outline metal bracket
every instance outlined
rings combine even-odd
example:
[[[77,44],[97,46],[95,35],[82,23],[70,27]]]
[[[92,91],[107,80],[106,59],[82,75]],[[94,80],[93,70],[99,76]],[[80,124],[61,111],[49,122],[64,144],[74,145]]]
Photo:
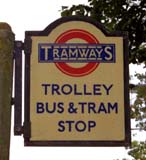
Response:
[[[14,48],[14,62],[15,66],[14,75],[15,78],[14,83],[14,96],[13,100],[14,108],[14,135],[21,135],[23,133],[22,118],[22,50],[24,50],[24,43],[21,41],[15,41]]]

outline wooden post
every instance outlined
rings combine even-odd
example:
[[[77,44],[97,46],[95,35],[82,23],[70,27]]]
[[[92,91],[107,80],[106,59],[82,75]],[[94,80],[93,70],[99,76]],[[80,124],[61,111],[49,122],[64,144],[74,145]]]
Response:
[[[0,23],[0,160],[9,160],[9,155],[10,141],[10,137],[11,119],[11,98],[12,88],[13,70],[13,56],[14,38],[14,34],[13,34],[10,26],[6,23]]]

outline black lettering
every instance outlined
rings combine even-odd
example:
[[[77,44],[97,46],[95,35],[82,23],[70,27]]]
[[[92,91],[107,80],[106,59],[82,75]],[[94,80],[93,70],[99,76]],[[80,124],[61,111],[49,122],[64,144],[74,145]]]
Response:
[[[98,112],[98,113],[102,112],[107,113],[106,109],[103,102],[102,102],[99,107]]]
[[[88,105],[88,113],[92,113],[90,112],[95,113],[96,113],[96,107],[95,103],[93,103],[89,102]]]
[[[58,109],[57,112],[59,113],[63,113],[64,111],[64,103],[62,102],[60,102],[56,105],[58,105]]]
[[[59,121],[58,124],[59,128],[58,129],[59,132],[64,132],[65,130],[64,121]]]
[[[112,105],[111,103],[108,103],[108,113],[111,113],[111,110],[114,110],[116,114],[117,112],[118,114],[118,103],[117,102]]]
[[[51,106],[49,106],[48,102],[45,103],[46,111],[46,112],[50,113],[54,113],[56,110],[56,103],[53,103],[52,108],[51,110]]]
[[[81,109],[81,113],[85,113],[85,105],[87,105],[87,103],[85,102],[79,102],[78,104],[80,105]]]
[[[44,111],[44,104],[40,102],[37,102],[36,105],[36,113],[44,113],[45,109]]]
[[[91,132],[91,128],[94,128],[96,126],[96,122],[94,121],[89,121],[88,124],[88,131]]]
[[[61,95],[61,93],[59,91],[59,85],[57,84],[52,84],[52,95],[58,94],[56,95]]]
[[[108,88],[107,86],[103,84],[103,88],[104,87],[106,91],[106,95],[107,95],[111,94],[109,92],[113,86],[113,84],[111,84]]]
[[[86,129],[86,125],[84,121],[78,121],[77,123],[76,121],[75,128],[78,132],[84,132]]]
[[[42,86],[44,90],[44,94],[47,95],[48,93],[48,88],[52,85],[48,84],[42,84]]]
[[[68,125],[68,131],[71,132],[72,130],[72,124],[75,122],[73,121],[66,121],[66,122]]]
[[[68,84],[64,84],[61,88],[61,92],[65,95],[67,95],[71,94],[72,90],[72,86]]]

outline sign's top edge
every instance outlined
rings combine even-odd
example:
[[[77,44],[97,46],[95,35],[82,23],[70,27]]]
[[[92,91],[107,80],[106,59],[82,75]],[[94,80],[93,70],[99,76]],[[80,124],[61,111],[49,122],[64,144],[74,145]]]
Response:
[[[107,28],[104,27],[103,24],[99,23],[99,22],[94,20],[93,18],[85,16],[77,16],[76,15],[72,16],[62,17],[53,22],[47,26],[44,30],[40,31],[25,31],[25,35],[28,36],[48,36],[51,31],[55,28],[61,24],[68,22],[75,21],[81,21],[89,23],[92,25],[93,25],[104,33],[105,35],[110,37],[111,36],[118,37],[116,36],[120,37],[119,36],[123,37],[127,37],[128,33],[127,35],[127,32],[123,31],[119,31],[113,32],[108,31]]]

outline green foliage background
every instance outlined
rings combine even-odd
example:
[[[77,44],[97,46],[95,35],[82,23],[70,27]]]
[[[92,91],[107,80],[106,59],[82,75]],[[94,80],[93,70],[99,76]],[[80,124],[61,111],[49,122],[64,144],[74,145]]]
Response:
[[[146,44],[143,42],[146,42],[146,1],[144,0],[140,0],[135,2],[135,0],[88,0],[89,4],[90,5],[76,5],[78,6],[73,5],[71,8],[63,10],[62,12],[62,16],[76,15],[89,16],[101,23],[111,32],[116,30],[127,31],[129,34],[129,62],[136,63],[141,63],[146,61]]]

